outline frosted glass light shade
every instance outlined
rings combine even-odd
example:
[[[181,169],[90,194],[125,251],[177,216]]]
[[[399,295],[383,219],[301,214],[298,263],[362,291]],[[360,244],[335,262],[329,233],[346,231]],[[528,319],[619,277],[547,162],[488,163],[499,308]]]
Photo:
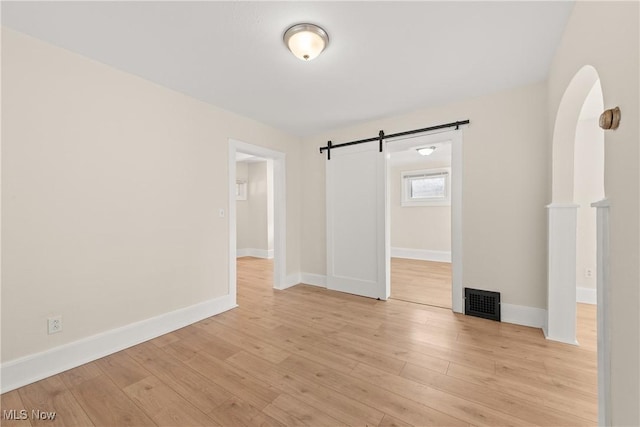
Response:
[[[328,35],[323,29],[313,24],[308,24],[298,24],[291,27],[284,33],[284,43],[295,56],[302,60],[308,61],[315,58],[325,49],[328,44]]]
[[[421,148],[417,149],[417,151],[420,155],[425,156],[431,155],[435,150],[437,148],[432,146],[433,147],[429,147]]]

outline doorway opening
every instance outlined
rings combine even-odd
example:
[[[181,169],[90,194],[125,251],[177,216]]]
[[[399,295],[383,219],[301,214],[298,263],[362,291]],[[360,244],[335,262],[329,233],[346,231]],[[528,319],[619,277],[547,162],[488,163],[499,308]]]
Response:
[[[605,199],[604,182],[604,132],[599,126],[599,115],[604,109],[601,85],[598,79],[588,94],[581,109],[576,130],[574,156],[574,203],[578,205],[576,221],[576,295],[577,307],[576,340],[580,346],[597,351],[597,341],[593,339],[597,334],[596,310],[597,298],[597,228],[596,211],[590,204]]]
[[[597,350],[598,394],[598,410],[599,424],[610,425],[607,414],[609,389],[608,302],[608,204],[605,198],[604,178],[605,165],[604,132],[598,127],[598,118],[604,107],[604,99],[598,73],[594,67],[586,65],[578,71],[568,85],[559,106],[554,127],[552,154],[552,203],[548,206],[549,220],[548,240],[549,248],[547,325],[544,333],[548,339],[581,346],[587,350]],[[579,342],[582,337],[593,336],[594,330],[597,338]],[[583,328],[591,329],[585,335]]]
[[[272,288],[279,289],[285,288],[286,254],[286,228],[285,213],[286,207],[285,182],[285,157],[284,153],[236,140],[230,138],[228,163],[229,171],[229,292],[236,299],[238,279],[247,280],[255,279],[272,284]],[[238,260],[242,260],[243,277],[238,276]]]
[[[460,313],[463,307],[462,272],[462,235],[461,230],[462,204],[462,130],[438,132],[388,140],[386,145],[387,161],[387,251],[390,270],[391,298],[448,308]],[[429,154],[417,152],[425,148]]]
[[[425,142],[418,147],[389,153],[387,180],[389,202],[391,292],[390,298],[416,303],[452,309],[451,228],[451,171],[452,149],[451,140],[437,141]]]
[[[590,204],[605,198],[604,183],[604,132],[599,126],[598,122],[600,113],[604,110],[601,85],[598,79],[594,84],[583,104],[576,129],[574,161],[574,202],[579,205],[577,220],[577,255],[576,259],[577,295],[578,302],[596,304],[596,215]]]
[[[239,285],[248,280],[256,279],[262,286],[273,287],[274,231],[274,193],[273,160],[236,150],[236,235],[237,281]]]

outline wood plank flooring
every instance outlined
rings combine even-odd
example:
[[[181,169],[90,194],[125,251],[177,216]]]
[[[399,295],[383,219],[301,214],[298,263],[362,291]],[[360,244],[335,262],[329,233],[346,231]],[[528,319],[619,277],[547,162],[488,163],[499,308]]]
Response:
[[[451,263],[438,262],[398,258],[391,258],[391,298],[411,302],[447,308],[451,308],[451,288],[452,284],[451,277]]]
[[[384,302],[339,293],[302,284],[281,292],[271,289],[271,261],[243,258],[238,260],[238,308],[110,356],[2,395],[1,409],[57,411],[55,421],[23,420],[2,420],[2,426],[331,426],[514,426],[518,425],[569,426],[597,425],[595,329],[595,307],[579,305],[580,347],[545,341],[540,330],[453,314],[450,310],[392,300]]]

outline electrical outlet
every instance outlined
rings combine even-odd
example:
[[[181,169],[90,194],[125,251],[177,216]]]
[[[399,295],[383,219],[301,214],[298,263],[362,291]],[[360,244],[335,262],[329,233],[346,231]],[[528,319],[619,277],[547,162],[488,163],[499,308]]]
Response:
[[[585,277],[588,278],[592,278],[593,276],[593,270],[589,268],[586,268],[585,271]]]
[[[62,316],[58,315],[58,316],[48,318],[47,320],[48,324],[48,334],[52,334],[62,332]]]

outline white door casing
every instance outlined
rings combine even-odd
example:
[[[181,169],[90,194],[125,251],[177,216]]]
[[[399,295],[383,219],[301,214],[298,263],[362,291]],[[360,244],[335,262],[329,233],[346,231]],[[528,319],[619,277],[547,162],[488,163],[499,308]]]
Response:
[[[229,174],[228,207],[229,231],[229,265],[228,269],[229,281],[229,294],[233,296],[235,302],[237,290],[236,251],[236,198],[235,194],[236,174],[236,153],[239,152],[273,160],[273,185],[274,189],[273,200],[274,265],[273,286],[277,289],[287,288],[286,278],[286,154],[281,152],[229,138],[228,165]]]
[[[374,141],[331,150],[331,157],[326,163],[327,262],[327,288],[358,295],[386,300],[390,293],[386,236],[386,173],[385,154],[379,152],[379,143]]]

